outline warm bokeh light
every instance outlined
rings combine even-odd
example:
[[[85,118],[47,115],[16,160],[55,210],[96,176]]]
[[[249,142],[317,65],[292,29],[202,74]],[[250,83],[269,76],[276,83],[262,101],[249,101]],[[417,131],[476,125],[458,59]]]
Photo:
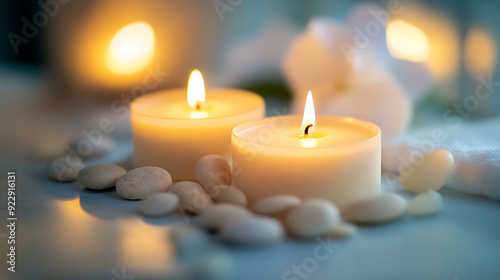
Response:
[[[134,22],[124,27],[115,34],[110,43],[106,57],[106,65],[113,73],[124,75],[134,73],[144,68],[151,60],[153,56],[155,43],[155,36],[153,28],[148,23],[142,22]]]
[[[92,229],[93,223],[93,218],[84,211],[80,205],[80,198],[76,198],[68,201],[55,201],[54,205],[58,209],[56,218],[55,219],[59,227],[54,227],[55,231],[54,235],[58,243],[61,248],[68,248],[64,252],[68,257],[76,254],[82,254],[83,252],[87,252],[91,250],[91,246],[89,246],[88,240],[92,237],[93,233]],[[71,224],[71,227],[66,227],[67,224]],[[80,240],[80,242],[75,242],[75,240]]]
[[[192,108],[197,109],[201,109],[205,102],[205,89],[203,77],[199,70],[196,69],[191,72],[189,79],[187,91],[187,97],[188,103]]]
[[[121,237],[120,255],[121,261],[128,271],[132,271],[143,274],[164,275],[172,272],[173,268],[175,253],[173,243],[168,242],[168,227],[156,227],[139,220],[128,220],[126,224],[124,223],[120,225]]]
[[[305,132],[307,127],[310,126],[308,129],[308,133],[309,135],[313,132],[315,125],[315,111],[313,99],[311,90],[309,91],[306,99],[303,117],[301,127],[301,134],[305,134],[303,135],[306,136]]]
[[[429,57],[430,51],[429,40],[423,31],[410,23],[400,20],[393,20],[388,23],[387,28],[386,39],[388,48],[392,56],[399,59],[402,59],[414,62],[425,62]]]
[[[446,87],[442,88],[438,98],[444,100],[452,100],[455,93],[455,91],[448,81],[454,78],[459,68],[460,54],[460,37],[456,26],[450,18],[443,14],[412,4],[408,4],[405,8],[403,12],[397,15],[392,22],[397,20],[408,24],[414,27],[425,35],[427,41],[429,53],[425,62],[436,82],[446,84]],[[393,32],[388,29],[387,36],[392,36]],[[401,36],[409,37],[409,33]]]
[[[473,75],[484,75],[490,73],[494,70],[496,59],[496,46],[495,41],[489,33],[483,30],[479,29],[471,29],[466,36],[464,50],[464,54],[465,64],[469,72]]]

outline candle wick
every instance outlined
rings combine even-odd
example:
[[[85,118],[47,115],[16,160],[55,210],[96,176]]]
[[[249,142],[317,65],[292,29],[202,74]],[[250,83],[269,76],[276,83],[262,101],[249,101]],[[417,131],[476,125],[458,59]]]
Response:
[[[195,106],[196,110],[200,110],[201,108],[201,101],[198,100],[198,102],[197,100]]]
[[[304,132],[304,136],[307,137],[309,134],[309,130],[312,126],[313,128],[313,124],[308,124],[310,125],[307,125]]]

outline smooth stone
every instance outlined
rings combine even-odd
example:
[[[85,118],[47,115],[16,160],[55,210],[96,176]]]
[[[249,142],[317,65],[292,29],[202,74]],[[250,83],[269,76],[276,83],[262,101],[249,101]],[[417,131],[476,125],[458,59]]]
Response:
[[[175,211],[179,204],[179,200],[178,196],[172,193],[155,193],[147,196],[140,202],[139,207],[139,212],[145,216],[154,217],[164,216],[171,213]]]
[[[70,142],[68,147],[71,151],[76,153],[84,159],[88,159],[103,156],[107,154],[112,151],[115,146],[115,142],[112,138],[105,136],[101,138],[89,140],[87,137],[81,137]]]
[[[118,179],[124,175],[127,171],[123,168],[119,166],[111,164],[97,164],[95,165],[88,166],[79,171],[77,179],[79,183],[83,185],[86,188],[98,190],[100,189],[104,189],[115,186]]]
[[[446,150],[436,150],[425,155],[411,164],[405,167],[401,173],[399,179],[400,183],[408,190],[415,193],[422,193],[430,190],[437,191],[443,186],[451,175],[454,169],[454,159],[452,153]]]
[[[213,205],[213,201],[204,191],[192,190],[188,190],[180,194],[181,203],[180,205],[182,209],[191,213],[198,215],[206,208]]]
[[[209,240],[207,234],[203,231],[196,227],[182,223],[177,223],[168,227],[169,229],[169,235],[170,239],[175,246],[176,250],[176,254],[184,258],[192,258],[198,256],[200,252],[204,252],[209,244]]]
[[[220,204],[212,205],[203,210],[203,212],[195,219],[196,224],[208,229],[212,229],[219,230],[227,223],[229,223],[235,220],[241,220],[253,217],[253,214],[247,209],[243,207],[232,204],[222,203]]]
[[[347,238],[357,233],[357,229],[354,225],[347,223],[340,223],[331,230],[329,234],[330,237],[339,239],[346,238]]]
[[[302,202],[299,198],[292,195],[277,195],[261,199],[254,203],[252,208],[256,213],[268,215],[278,214],[298,205]]]
[[[284,238],[284,229],[282,225],[278,220],[268,217],[255,217],[241,220],[234,220],[224,225],[221,230],[220,235],[221,239],[229,243],[240,245],[251,245],[255,246],[260,245],[268,245],[279,241]]]
[[[169,191],[170,192],[178,194],[180,192],[188,190],[196,190],[204,192],[204,190],[201,186],[201,185],[195,182],[189,181],[182,181],[174,183],[173,183]]]
[[[291,234],[298,237],[307,238],[315,237],[326,234],[341,221],[338,209],[333,203],[325,199],[316,198],[312,199],[309,199],[289,211],[285,219],[285,223]]]
[[[78,173],[84,168],[83,162],[79,159],[75,157],[67,155],[66,157],[57,159],[48,163],[46,169],[46,173],[49,178],[55,181],[64,182],[72,182],[77,180]]]
[[[166,192],[170,187],[172,183],[172,179],[169,173],[164,169],[157,167],[148,166],[146,167],[140,167],[127,172],[126,174],[119,178],[116,184],[116,190],[118,194],[124,198],[132,200],[143,199],[148,195],[153,193]]]
[[[412,216],[417,217],[421,217],[435,214],[441,211],[443,205],[442,198],[440,194],[434,191],[428,191],[418,195],[414,198],[408,203],[407,212]]]
[[[246,206],[248,202],[247,199],[246,195],[239,189],[235,187],[227,186],[219,186],[218,188],[218,192],[215,194],[213,198],[215,202],[220,203],[229,203],[244,206]]]
[[[347,206],[343,211],[342,215],[345,220],[356,223],[383,223],[398,219],[405,214],[407,203],[402,197],[393,193],[382,193],[382,194],[355,202]]]
[[[189,181],[181,181],[173,184],[169,192],[175,193],[179,196],[180,202],[180,208],[184,210],[197,215],[201,213],[204,209],[213,204],[212,199],[208,196],[203,188],[197,183]]]
[[[220,155],[213,154],[202,157],[198,160],[195,166],[195,174],[198,181],[208,194],[213,198],[216,194],[217,187],[221,185],[231,185],[232,180],[232,176],[231,167],[229,163],[226,158]]]

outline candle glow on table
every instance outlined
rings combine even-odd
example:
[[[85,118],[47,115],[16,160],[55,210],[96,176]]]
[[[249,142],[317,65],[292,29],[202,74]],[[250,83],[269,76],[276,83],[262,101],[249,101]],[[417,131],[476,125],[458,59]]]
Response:
[[[157,166],[163,168],[169,172],[174,180],[196,180],[194,169],[197,159],[209,154],[218,154],[229,157],[231,148],[230,138],[232,128],[239,124],[263,118],[265,113],[265,107],[263,99],[258,95],[250,92],[234,89],[205,89],[201,73],[195,69],[191,75],[187,92],[185,88],[162,91],[144,96],[135,100],[131,105],[131,118],[134,146],[134,165],[139,166]]]
[[[325,116],[315,116],[311,92],[307,98],[304,116],[279,116],[241,124],[233,129],[232,140],[233,174],[233,184],[244,192],[251,203],[261,198],[282,194],[292,194],[302,198],[322,198],[329,199],[341,208],[352,202],[380,193],[381,173],[381,135],[379,127],[369,122],[347,117]]]

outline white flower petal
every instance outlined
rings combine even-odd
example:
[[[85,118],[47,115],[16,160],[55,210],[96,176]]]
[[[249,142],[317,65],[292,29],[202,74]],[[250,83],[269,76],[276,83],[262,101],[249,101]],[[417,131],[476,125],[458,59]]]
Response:
[[[430,91],[434,83],[434,79],[433,78],[429,68],[426,64],[422,63],[416,63],[404,60],[396,60],[391,68],[395,74],[395,76],[412,100],[412,101],[417,102],[430,93]]]
[[[318,19],[311,22],[304,33],[297,37],[292,43],[284,59],[283,70],[286,78],[295,92],[304,92],[305,95],[309,90],[323,92],[334,93],[338,87],[343,87],[351,81],[354,69],[351,61],[344,55],[339,47],[339,43],[345,40],[345,34],[344,30],[337,22],[326,19]]]
[[[374,60],[378,65],[385,65],[394,61],[387,48],[386,39],[386,27],[388,22],[392,17],[388,10],[378,5],[363,3],[354,7],[349,16],[346,25],[346,29],[351,35],[351,40],[348,42],[358,50],[358,56],[362,56],[366,60]]]
[[[408,126],[412,113],[412,106],[410,100],[396,80],[392,76],[378,68],[372,67],[358,74],[352,87],[348,88],[345,92],[334,95],[328,99],[322,100],[316,99],[317,104],[321,104],[321,107],[317,106],[316,111],[324,114],[348,116],[365,120],[375,123],[382,129],[382,139],[388,139],[394,137]]]

